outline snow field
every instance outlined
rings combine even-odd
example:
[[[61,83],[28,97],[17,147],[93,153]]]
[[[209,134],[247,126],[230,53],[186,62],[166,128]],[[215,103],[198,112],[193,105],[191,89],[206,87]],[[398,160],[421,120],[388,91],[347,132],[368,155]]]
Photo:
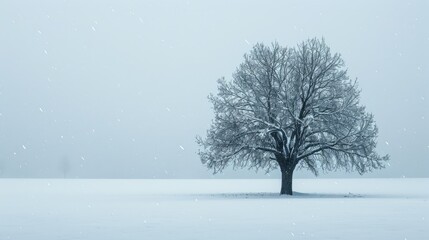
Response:
[[[28,240],[69,239],[101,240],[112,239],[306,239],[420,239],[429,239],[429,179],[295,179],[294,186],[295,196],[279,196],[280,179],[202,180],[152,180],[72,179],[0,179],[0,239]]]

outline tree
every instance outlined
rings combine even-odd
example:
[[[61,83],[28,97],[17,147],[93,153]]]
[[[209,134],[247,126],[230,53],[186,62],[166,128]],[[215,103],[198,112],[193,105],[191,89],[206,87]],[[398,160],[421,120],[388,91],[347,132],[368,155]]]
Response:
[[[268,172],[279,167],[282,174],[281,194],[292,195],[293,172],[297,168],[310,169],[317,177],[319,170],[328,171],[342,168],[348,171],[356,171],[361,174],[376,169],[383,168],[389,156],[381,156],[375,152],[377,135],[378,131],[372,114],[367,113],[364,107],[359,104],[359,92],[356,82],[348,77],[344,62],[338,52],[333,55],[323,39],[310,39],[293,48],[282,47],[277,43],[267,46],[263,44],[256,44],[249,54],[244,54],[244,61],[233,74],[231,82],[222,78],[218,80],[218,94],[208,96],[214,108],[215,118],[205,138],[197,137],[197,142],[201,147],[199,154],[201,161],[216,173],[231,164],[235,167],[263,168]]]
[[[59,167],[59,168],[62,173],[64,178],[66,178],[71,169],[69,158],[65,155],[66,156],[63,156],[60,162]]]

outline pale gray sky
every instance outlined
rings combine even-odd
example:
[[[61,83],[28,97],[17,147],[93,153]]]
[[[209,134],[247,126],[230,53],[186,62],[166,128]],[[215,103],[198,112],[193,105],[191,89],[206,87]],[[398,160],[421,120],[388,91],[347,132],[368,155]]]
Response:
[[[216,80],[222,76],[230,78],[234,70],[242,61],[242,56],[257,42],[269,43],[276,40],[283,45],[292,46],[308,38],[323,36],[334,51],[342,53],[351,77],[357,77],[362,90],[361,101],[375,116],[379,129],[379,152],[391,154],[390,168],[365,175],[371,177],[429,177],[429,1],[211,1],[57,1],[31,1],[1,0],[0,8],[0,177],[62,177],[61,162],[67,159],[70,163],[69,177],[207,178],[213,176],[199,161],[194,136],[204,134],[211,121],[212,110],[206,96],[216,90]],[[264,177],[263,173],[256,174],[246,170],[228,171],[222,177]],[[349,176],[342,173],[331,173],[324,177]],[[295,176],[308,177],[309,173],[301,172]]]

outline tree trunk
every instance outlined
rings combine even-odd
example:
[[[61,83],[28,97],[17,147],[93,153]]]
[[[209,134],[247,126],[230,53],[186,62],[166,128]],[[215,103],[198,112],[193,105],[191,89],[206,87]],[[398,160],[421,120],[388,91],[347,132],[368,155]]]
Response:
[[[282,182],[280,194],[282,195],[284,194],[289,195],[293,195],[292,188],[293,173],[293,169],[287,169],[289,170],[282,171]]]
[[[282,182],[280,194],[293,195],[292,186],[293,177],[293,173],[295,169],[297,162],[296,164],[295,158],[291,157],[290,158],[286,158],[282,155],[278,154],[276,157],[277,162],[279,165],[282,175]]]

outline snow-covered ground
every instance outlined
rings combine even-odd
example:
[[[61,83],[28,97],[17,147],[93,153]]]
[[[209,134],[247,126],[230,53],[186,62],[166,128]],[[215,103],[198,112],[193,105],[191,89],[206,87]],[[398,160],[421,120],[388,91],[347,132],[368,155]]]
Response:
[[[268,239],[381,239],[418,240],[429,239],[429,179],[296,179],[294,183],[295,197],[285,197],[277,195],[280,185],[279,180],[116,180],[0,179],[0,239],[32,240],[69,239],[93,240],[124,239]]]

